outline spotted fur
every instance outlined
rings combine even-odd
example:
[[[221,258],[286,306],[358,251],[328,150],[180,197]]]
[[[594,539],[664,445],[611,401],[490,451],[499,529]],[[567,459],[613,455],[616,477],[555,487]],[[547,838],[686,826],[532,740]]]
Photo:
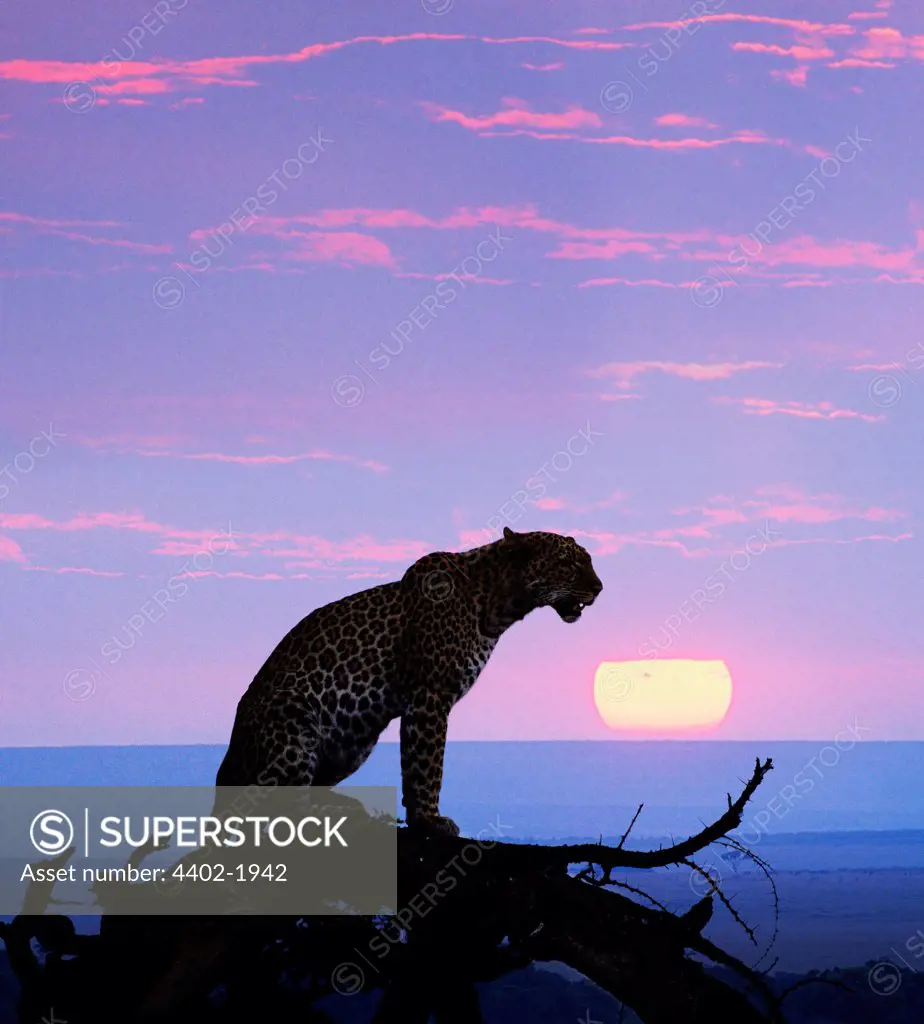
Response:
[[[501,540],[461,553],[436,552],[418,559],[399,581],[377,586],[318,608],[296,625],[275,648],[239,702],[229,747],[215,780],[218,786],[265,784],[334,786],[356,771],[369,756],[384,728],[400,717],[402,790],[408,823],[457,834],[456,824],[438,814],[448,716],[455,703],[471,689],[504,631],[537,607],[552,606],[565,622],[575,622],[603,588],[587,551],[571,538],[543,532],[519,534],[506,528]]]

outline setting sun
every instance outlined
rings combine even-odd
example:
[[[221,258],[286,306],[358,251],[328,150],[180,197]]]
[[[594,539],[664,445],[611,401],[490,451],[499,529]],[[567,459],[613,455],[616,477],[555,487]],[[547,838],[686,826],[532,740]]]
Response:
[[[618,730],[683,730],[715,725],[723,720],[731,704],[732,682],[727,666],[720,660],[703,661],[683,659],[604,662],[595,670],[594,697],[596,706],[603,720],[610,728]]]

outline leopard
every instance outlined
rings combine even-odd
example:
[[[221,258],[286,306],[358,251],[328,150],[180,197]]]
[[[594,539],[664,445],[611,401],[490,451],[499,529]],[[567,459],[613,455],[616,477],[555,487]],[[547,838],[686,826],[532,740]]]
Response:
[[[418,558],[397,581],[384,583],[336,600],[309,613],[285,635],[258,671],[237,706],[228,748],[216,776],[216,787],[271,785],[336,787],[365,763],[388,724],[399,718],[401,792],[406,826],[452,836],[460,835],[457,823],[439,812],[449,715],[455,704],[471,690],[504,632],[535,610],[550,606],[564,623],[576,623],[604,589],[589,552],[572,537],[552,532],[516,532],[506,526],[497,540],[460,552],[437,551]]]

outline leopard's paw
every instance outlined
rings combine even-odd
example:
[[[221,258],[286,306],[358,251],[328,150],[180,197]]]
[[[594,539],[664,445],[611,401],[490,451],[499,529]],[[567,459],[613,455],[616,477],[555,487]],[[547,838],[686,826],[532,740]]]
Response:
[[[461,833],[458,826],[451,818],[439,815],[418,814],[408,814],[407,823],[409,827],[420,831],[456,837]]]

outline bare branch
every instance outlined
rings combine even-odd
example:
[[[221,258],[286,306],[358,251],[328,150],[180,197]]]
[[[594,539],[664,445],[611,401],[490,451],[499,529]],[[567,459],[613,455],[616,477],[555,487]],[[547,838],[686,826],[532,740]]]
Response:
[[[749,848],[731,836],[727,836],[723,840],[719,841],[718,845],[738,850],[754,863],[762,871],[770,886],[773,897],[774,913],[774,929],[764,952],[752,966],[752,969],[756,969],[760,962],[768,956],[774,945],[779,931],[779,893],[772,875],[771,866],[762,858]],[[773,964],[763,972],[768,974]]]
[[[556,846],[525,844],[497,843],[486,855],[503,861],[509,858],[521,869],[530,865],[563,866],[578,863],[594,863],[606,868],[652,868],[684,863],[691,856],[724,837],[741,823],[744,808],[773,765],[769,758],[762,763],[758,759],[753,773],[739,797],[719,819],[693,836],[678,843],[652,851],[633,851],[590,843]],[[463,846],[470,841],[463,838],[432,837],[433,841],[449,850]]]
[[[757,946],[758,942],[752,929],[745,923],[724,893],[721,889],[719,883],[708,874],[708,872],[691,860],[685,860],[683,863],[690,867],[710,883],[710,894],[715,894],[732,916],[735,921],[745,932],[752,943]]]
[[[616,847],[618,849],[622,849],[626,840],[637,820],[645,804],[641,803],[638,808],[629,825]]]

